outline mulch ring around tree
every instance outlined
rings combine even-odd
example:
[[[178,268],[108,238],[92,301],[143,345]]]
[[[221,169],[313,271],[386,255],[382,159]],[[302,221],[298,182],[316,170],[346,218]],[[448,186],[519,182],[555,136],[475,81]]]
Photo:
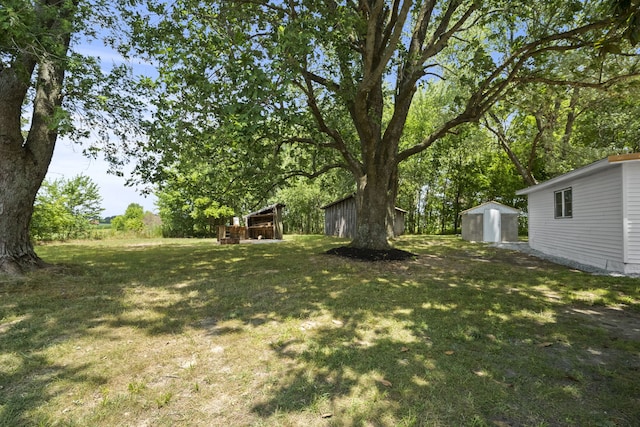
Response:
[[[380,250],[350,247],[351,246],[340,246],[342,247],[333,248],[327,251],[326,254],[339,256],[358,260],[371,262],[378,261],[397,261],[412,260],[418,256],[410,252],[398,249]]]

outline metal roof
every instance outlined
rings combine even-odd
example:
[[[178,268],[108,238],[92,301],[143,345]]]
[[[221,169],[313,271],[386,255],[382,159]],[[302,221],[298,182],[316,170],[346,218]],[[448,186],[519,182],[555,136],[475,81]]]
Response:
[[[496,201],[488,201],[477,206],[470,208],[459,213],[460,216],[466,213],[471,213],[469,212],[477,210],[479,211],[483,211],[482,207],[483,208],[492,205],[499,207],[499,209],[507,212],[520,214],[521,212],[520,210],[503,204]]]
[[[351,194],[347,196],[335,201],[321,207],[323,210],[352,198],[355,198],[355,194]],[[405,213],[407,213],[407,211],[398,207],[395,207],[395,210]]]
[[[516,195],[525,195],[557,185],[577,178],[591,175],[607,168],[616,166],[622,162],[631,161],[640,161],[640,153],[628,153],[630,154],[613,155],[585,166],[556,177],[541,183],[516,191]]]
[[[286,205],[281,203],[277,203],[265,207],[257,211],[249,213],[249,214],[243,216],[243,218],[246,218],[250,216],[257,215],[276,209],[279,207],[285,207]]]

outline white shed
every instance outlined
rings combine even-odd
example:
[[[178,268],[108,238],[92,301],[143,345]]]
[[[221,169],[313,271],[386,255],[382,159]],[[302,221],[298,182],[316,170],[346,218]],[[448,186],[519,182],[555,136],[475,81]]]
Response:
[[[529,247],[548,254],[561,257],[614,272],[629,273],[640,273],[640,153],[612,156],[531,187],[518,191],[517,195],[528,195],[529,219]]]
[[[462,220],[462,239],[470,241],[495,242],[509,242],[518,240],[518,222],[519,210],[494,201],[490,201],[464,211],[460,213]]]

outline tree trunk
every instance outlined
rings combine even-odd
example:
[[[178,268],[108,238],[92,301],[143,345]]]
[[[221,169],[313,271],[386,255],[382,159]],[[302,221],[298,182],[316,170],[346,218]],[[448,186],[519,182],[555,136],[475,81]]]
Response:
[[[2,69],[0,73],[0,120],[0,272],[14,275],[46,265],[36,254],[30,239],[29,230],[35,198],[48,169],[52,157],[57,135],[56,124],[53,118],[62,101],[62,84],[64,76],[64,68],[54,57],[43,54],[37,60],[37,80],[32,108],[31,126],[26,139],[22,136],[21,121],[22,108],[26,95],[31,73],[36,69],[36,60],[25,59],[17,66]],[[68,46],[69,39],[67,35],[64,46]]]
[[[454,234],[458,234],[458,230],[460,217],[459,215],[460,211],[460,202],[462,191],[462,186],[458,181],[457,187],[456,194],[454,202],[454,214],[453,218],[454,222],[454,231],[453,229]]]
[[[35,172],[25,150],[9,151],[5,149],[0,158],[0,272],[17,275],[32,269],[41,267],[45,265],[35,253],[29,234],[29,227],[33,211],[33,204],[44,174]]]
[[[356,231],[355,236],[351,244],[352,247],[378,250],[386,250],[390,249],[388,229],[389,209],[390,204],[394,204],[396,200],[390,200],[389,188],[388,187],[389,182],[382,177],[373,175],[366,176],[359,178],[356,195]]]
[[[395,204],[398,188],[398,169],[395,156],[397,150],[393,149],[389,150],[387,144],[386,149],[377,150],[371,161],[365,163],[366,174],[357,178],[356,207],[356,231],[354,239],[351,243],[351,247],[379,250],[388,250],[392,248],[388,240],[394,237]],[[382,144],[376,144],[379,148]]]

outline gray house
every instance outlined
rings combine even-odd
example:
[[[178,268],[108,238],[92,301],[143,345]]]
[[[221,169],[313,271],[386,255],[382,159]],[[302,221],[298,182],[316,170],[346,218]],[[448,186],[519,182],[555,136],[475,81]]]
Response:
[[[529,247],[545,253],[615,272],[630,273],[640,273],[640,153],[612,156],[531,187],[518,191],[517,194],[528,196],[529,216]]]
[[[490,242],[510,242],[518,240],[518,218],[520,214],[519,210],[494,201],[490,201],[464,211],[460,213],[462,220],[462,238],[467,241]]]
[[[355,237],[356,223],[357,218],[355,196],[353,194],[346,197],[321,207],[325,212],[325,235],[350,238]],[[406,211],[397,207],[395,208],[394,231],[394,235],[399,237],[404,231],[404,220]]]

